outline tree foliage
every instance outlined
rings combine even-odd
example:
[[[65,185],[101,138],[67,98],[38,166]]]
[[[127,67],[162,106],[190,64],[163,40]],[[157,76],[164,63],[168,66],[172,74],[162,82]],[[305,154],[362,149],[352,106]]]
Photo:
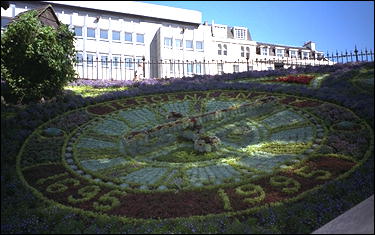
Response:
[[[1,53],[2,75],[5,70],[7,74],[4,79],[9,87],[11,93],[15,96],[17,100],[25,102],[39,100],[43,97],[50,98],[61,92],[67,83],[75,80],[76,76],[74,68],[75,58],[74,33],[70,32],[67,25],[62,24],[56,29],[50,26],[45,26],[38,20],[36,11],[30,11],[23,14],[16,20],[10,24],[1,36]]]

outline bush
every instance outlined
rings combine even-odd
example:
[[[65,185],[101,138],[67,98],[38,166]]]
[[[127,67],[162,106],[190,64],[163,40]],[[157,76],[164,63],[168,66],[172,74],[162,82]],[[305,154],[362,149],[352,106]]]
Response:
[[[61,92],[64,86],[76,79],[74,67],[75,59],[74,34],[68,30],[67,26],[63,24],[56,29],[50,26],[43,26],[37,17],[37,11],[29,11],[19,16],[19,18],[10,24],[1,37],[1,52],[2,74],[8,72],[4,79],[9,87],[12,94],[16,97],[19,102],[25,101],[26,102],[39,100],[43,97],[50,98]]]

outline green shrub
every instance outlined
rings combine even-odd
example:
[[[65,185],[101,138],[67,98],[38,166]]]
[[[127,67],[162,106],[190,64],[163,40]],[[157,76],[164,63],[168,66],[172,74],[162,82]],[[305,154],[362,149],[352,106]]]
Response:
[[[19,102],[23,102],[35,101],[43,98],[50,98],[61,92],[68,82],[75,80],[75,72],[74,67],[75,59],[74,34],[68,30],[67,26],[63,24],[56,29],[50,26],[43,26],[38,19],[36,11],[31,11],[20,15],[18,19],[11,23],[4,32],[1,37],[1,57],[2,69],[2,73],[9,72],[5,78],[12,94],[16,97]]]

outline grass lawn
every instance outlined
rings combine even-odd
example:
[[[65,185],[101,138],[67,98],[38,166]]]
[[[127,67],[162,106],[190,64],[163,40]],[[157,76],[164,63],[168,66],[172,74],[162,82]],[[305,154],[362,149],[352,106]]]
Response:
[[[76,95],[80,95],[83,97],[93,97],[101,95],[109,92],[118,91],[123,91],[129,89],[128,87],[114,87],[100,88],[96,88],[89,86],[67,86],[63,89],[73,91]]]

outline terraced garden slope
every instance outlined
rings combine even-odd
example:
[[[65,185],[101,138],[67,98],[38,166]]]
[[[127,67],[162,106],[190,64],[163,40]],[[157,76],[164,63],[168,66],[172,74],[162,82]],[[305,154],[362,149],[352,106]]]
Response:
[[[366,63],[294,70],[239,74],[210,77],[185,78],[181,80],[161,81],[155,84],[140,84],[125,91],[118,91],[94,98],[66,97],[55,102],[32,105],[15,117],[2,120],[6,130],[2,134],[2,144],[15,144],[2,148],[3,173],[2,184],[6,190],[2,195],[2,232],[14,233],[47,231],[57,233],[178,233],[309,233],[369,196],[373,193],[373,88],[366,86],[373,77],[373,63]],[[320,82],[311,85],[318,77]],[[367,110],[362,109],[364,105],[369,105]],[[11,107],[3,107],[6,112]]]

